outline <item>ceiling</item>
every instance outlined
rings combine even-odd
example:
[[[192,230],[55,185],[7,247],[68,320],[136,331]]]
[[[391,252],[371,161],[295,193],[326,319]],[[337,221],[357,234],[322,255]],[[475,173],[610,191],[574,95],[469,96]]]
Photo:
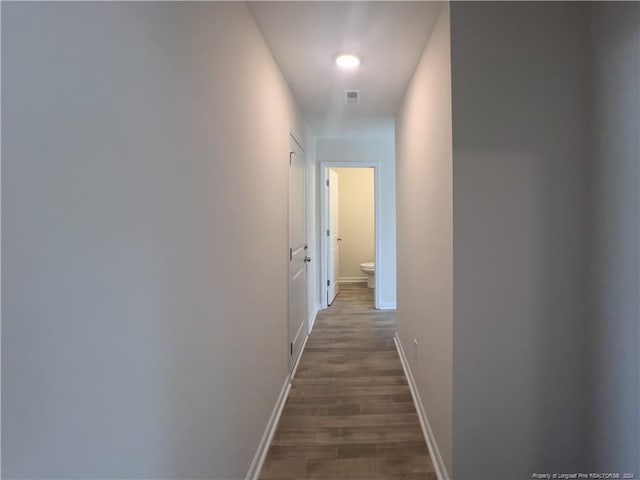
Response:
[[[441,4],[436,2],[408,1],[375,2],[307,1],[282,2],[260,1],[248,3],[256,22],[293,92],[314,135],[318,137],[350,137],[393,136],[394,117],[435,22]],[[335,58],[342,53],[353,53],[361,58],[361,65],[353,71],[342,70],[335,65]],[[360,90],[360,105],[345,104],[343,92],[348,89]]]

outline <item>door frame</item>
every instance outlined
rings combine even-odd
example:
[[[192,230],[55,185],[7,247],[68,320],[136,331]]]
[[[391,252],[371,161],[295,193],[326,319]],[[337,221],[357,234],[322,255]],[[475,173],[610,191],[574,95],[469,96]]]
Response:
[[[328,306],[327,298],[328,288],[327,290],[328,269],[328,243],[326,233],[328,226],[328,218],[329,212],[327,187],[326,183],[329,177],[329,168],[374,168],[374,248],[375,256],[374,261],[376,266],[374,296],[374,308],[379,310],[379,288],[380,284],[379,265],[379,260],[381,257],[381,250],[380,207],[379,180],[380,166],[379,162],[344,162],[322,161],[320,165],[320,222],[321,226],[319,234],[321,259],[320,264],[321,308],[325,310]]]

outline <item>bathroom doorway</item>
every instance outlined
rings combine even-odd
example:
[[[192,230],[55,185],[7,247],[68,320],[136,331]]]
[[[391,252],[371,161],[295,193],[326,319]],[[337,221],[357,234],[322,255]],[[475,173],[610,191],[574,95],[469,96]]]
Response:
[[[376,273],[376,265],[379,258],[378,181],[378,163],[321,162],[321,169],[321,239],[321,290],[322,308],[326,308],[333,303],[341,288],[346,291],[355,287],[370,288],[373,294],[373,307],[378,308],[378,291],[379,279]]]

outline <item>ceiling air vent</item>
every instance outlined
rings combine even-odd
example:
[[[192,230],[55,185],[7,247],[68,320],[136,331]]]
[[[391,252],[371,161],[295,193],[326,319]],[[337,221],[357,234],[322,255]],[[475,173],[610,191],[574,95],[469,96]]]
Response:
[[[345,90],[345,103],[348,104],[359,104],[360,102],[360,91],[358,90]]]

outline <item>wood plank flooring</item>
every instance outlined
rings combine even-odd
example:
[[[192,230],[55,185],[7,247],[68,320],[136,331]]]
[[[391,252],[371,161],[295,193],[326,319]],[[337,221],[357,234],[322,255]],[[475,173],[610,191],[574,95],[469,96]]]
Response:
[[[436,480],[436,475],[419,424],[415,408],[393,339],[395,331],[395,312],[373,310],[373,291],[364,284],[343,284],[332,306],[319,314],[302,356],[285,406],[260,476],[264,480],[301,479],[339,479],[362,480],[385,479]]]

